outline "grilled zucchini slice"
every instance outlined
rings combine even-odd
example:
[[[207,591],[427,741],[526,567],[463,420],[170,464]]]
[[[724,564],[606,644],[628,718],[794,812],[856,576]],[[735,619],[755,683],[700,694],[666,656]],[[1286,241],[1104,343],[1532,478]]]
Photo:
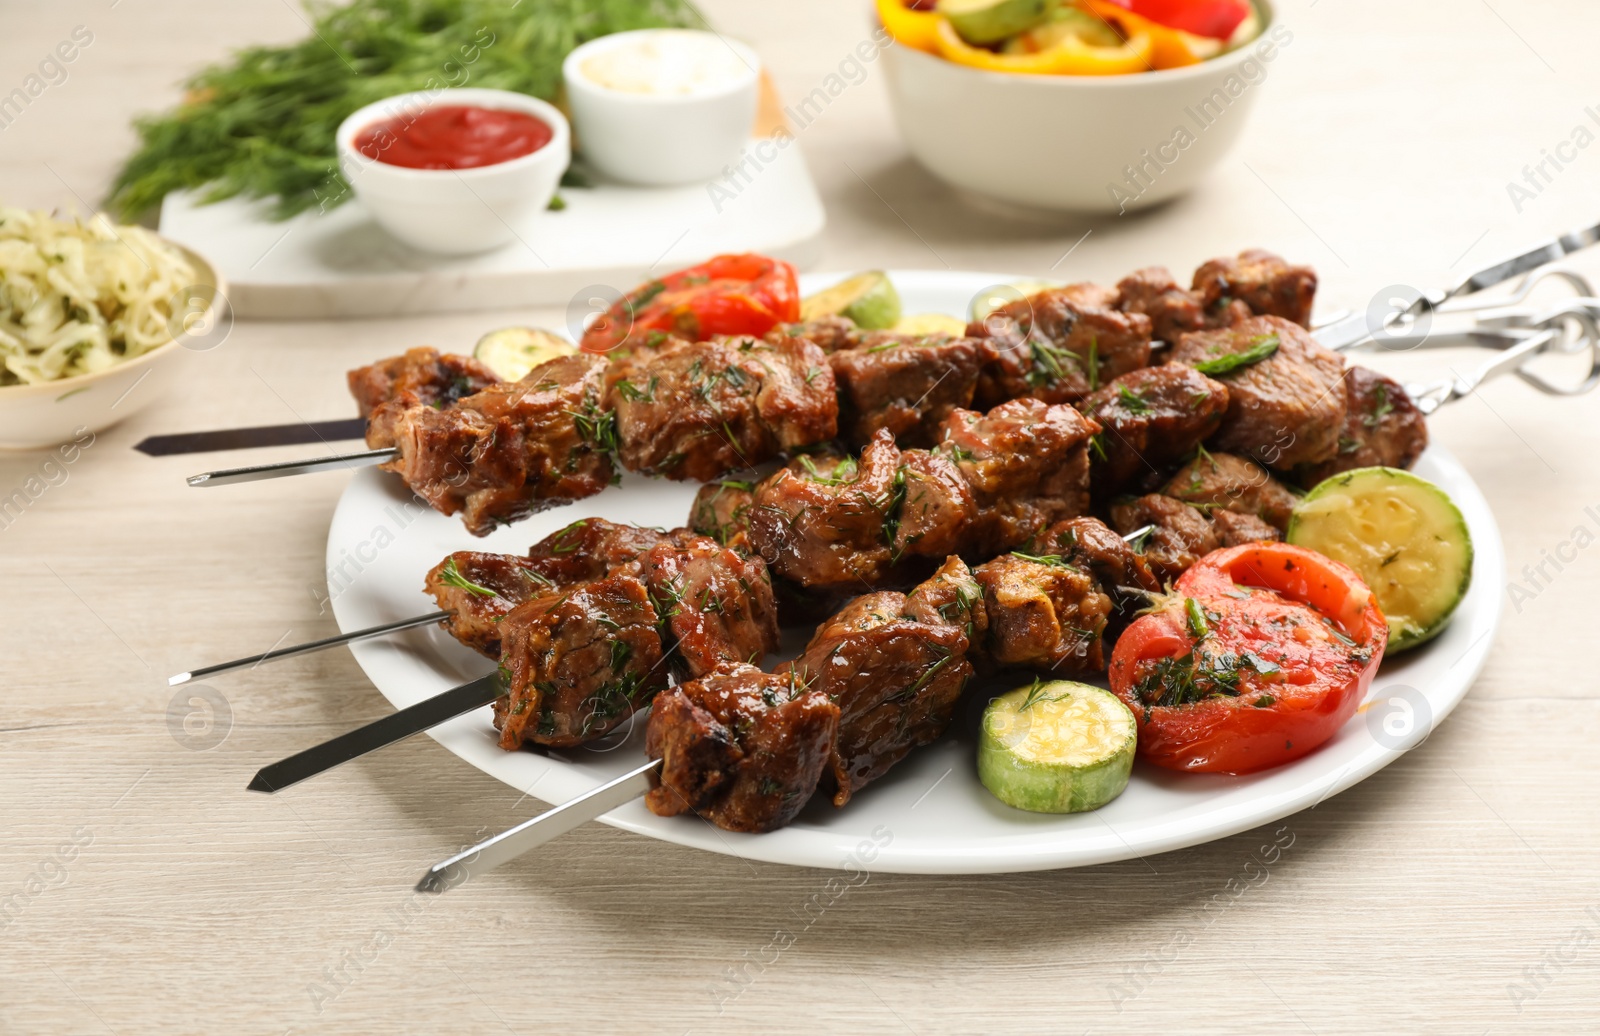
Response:
[[[559,357],[576,353],[576,346],[561,336],[549,331],[526,327],[509,327],[485,334],[474,347],[473,356],[484,363],[499,376],[508,381],[518,381],[535,367]]]
[[[1098,809],[1119,796],[1128,783],[1136,747],[1136,720],[1130,709],[1108,690],[1070,681],[1037,682],[992,699],[984,714],[978,749],[978,771],[981,782],[995,797],[1016,808],[1041,813],[1071,813]]]
[[[842,315],[866,331],[892,328],[901,318],[901,301],[891,279],[882,271],[869,271],[854,276],[801,300],[801,320],[807,321],[828,315]]]
[[[1288,542],[1314,550],[1354,568],[1373,592],[1389,624],[1388,655],[1420,644],[1442,632],[1470,586],[1473,560],[1473,543],[1461,512],[1441,488],[1407,471],[1386,467],[1359,468],[1330,477],[1313,488],[1294,509],[1286,535]]]

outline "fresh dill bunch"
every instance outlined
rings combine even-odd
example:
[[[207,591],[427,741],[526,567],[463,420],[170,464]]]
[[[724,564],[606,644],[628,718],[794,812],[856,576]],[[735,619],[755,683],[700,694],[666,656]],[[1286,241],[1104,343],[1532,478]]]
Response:
[[[561,61],[578,44],[610,33],[648,27],[705,27],[689,0],[356,0],[342,7],[321,2],[308,7],[315,31],[303,41],[287,46],[249,48],[187,80],[185,100],[174,111],[135,120],[141,144],[117,176],[105,205],[131,221],[155,209],[169,191],[201,189],[206,203],[237,196],[274,199],[273,216],[282,220],[307,209],[340,205],[352,195],[338,172],[334,141],[338,124],[360,107],[400,93],[454,86],[500,88],[555,101],[561,87]]]

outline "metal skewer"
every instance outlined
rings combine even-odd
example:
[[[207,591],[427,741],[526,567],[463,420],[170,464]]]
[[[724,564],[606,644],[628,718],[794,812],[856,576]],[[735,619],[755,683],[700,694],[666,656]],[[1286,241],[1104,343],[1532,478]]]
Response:
[[[439,694],[265,767],[257,772],[248,786],[249,790],[274,793],[361,756],[414,736],[450,719],[492,703],[505,692],[497,672]],[[1130,543],[1153,530],[1155,525],[1146,525],[1121,537]],[[307,650],[315,650],[315,645],[304,645]]]
[[[1492,317],[1458,330],[1426,332],[1414,335],[1384,332],[1409,314],[1410,310],[1394,310],[1381,328],[1374,329],[1366,313],[1351,314],[1319,326],[1312,336],[1326,347],[1338,352],[1373,346],[1391,351],[1415,348],[1425,342],[1433,348],[1462,345],[1506,349],[1521,344],[1538,319],[1525,312],[1505,308],[1526,296],[1535,282],[1553,276],[1567,281],[1586,293],[1568,304],[1592,313],[1600,311],[1600,298],[1593,297],[1586,280],[1563,268],[1534,273],[1516,295],[1477,306],[1446,308],[1442,302],[1428,304],[1426,311],[1446,313],[1504,310]],[[400,456],[396,447],[304,460],[297,460],[205,472],[186,478],[189,486],[203,489],[333,470],[381,465]],[[1534,386],[1550,393],[1540,378],[1526,378]],[[1439,299],[1456,297],[1440,292]],[[1572,347],[1581,348],[1584,342],[1578,341]]]
[[[405,630],[443,621],[451,617],[454,612],[442,610],[435,612],[288,647],[275,649],[259,654],[174,675],[169,678],[169,686],[176,686],[190,681],[246,668],[252,668],[264,663],[370,639]]]
[[[366,431],[366,420],[362,418],[345,418],[322,421],[150,436],[136,444],[134,448],[148,456],[165,456],[181,454],[255,448],[279,445],[294,445],[364,438]]]
[[[273,793],[382,747],[405,739],[463,714],[492,703],[505,692],[497,672],[429,698],[259,770],[248,786],[248,790]]]
[[[464,882],[473,874],[491,870],[536,848],[583,824],[596,819],[616,808],[642,796],[650,790],[650,775],[662,765],[660,759],[651,761],[517,825],[431,867],[416,885],[416,891],[441,893]]]
[[[400,453],[395,447],[357,453],[337,455],[309,460],[299,460],[213,471],[190,476],[186,481],[190,487],[209,487],[258,481],[343,468],[348,469],[379,465],[395,458]]]

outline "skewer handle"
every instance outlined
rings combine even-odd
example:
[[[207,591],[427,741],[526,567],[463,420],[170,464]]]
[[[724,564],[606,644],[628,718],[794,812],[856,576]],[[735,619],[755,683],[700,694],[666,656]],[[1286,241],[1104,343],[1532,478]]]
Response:
[[[180,454],[303,444],[364,438],[367,422],[363,417],[322,421],[150,436],[135,445],[135,449],[149,456],[157,457]]]
[[[273,793],[383,747],[396,743],[459,716],[490,704],[506,692],[497,672],[429,698],[263,768],[257,772],[248,786],[248,790]]]
[[[206,472],[188,478],[187,483],[192,487],[209,487],[251,482],[338,469],[351,469],[382,464],[399,456],[395,447],[358,453],[335,455],[314,460],[299,460]]]
[[[645,794],[650,788],[649,775],[660,766],[660,759],[652,761],[526,821],[433,866],[416,885],[418,891],[439,893],[462,883],[473,875],[491,870],[569,831]]]
[[[446,620],[453,612],[442,610],[323,639],[282,648],[273,649],[263,653],[178,674],[169,678],[169,686],[174,686],[198,679],[246,668],[252,668],[263,663],[296,656],[369,639]]]

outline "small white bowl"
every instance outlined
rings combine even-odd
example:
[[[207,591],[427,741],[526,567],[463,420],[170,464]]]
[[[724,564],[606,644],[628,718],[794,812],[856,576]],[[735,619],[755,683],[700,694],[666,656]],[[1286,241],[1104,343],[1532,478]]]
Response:
[[[1273,62],[1294,37],[1277,27],[1270,4],[1258,0],[1263,29],[1257,39],[1218,57],[1187,67],[1114,76],[1035,75],[1000,73],[968,67],[897,43],[886,48],[885,63],[892,108],[906,146],[927,169],[956,187],[1018,205],[1064,211],[1119,213],[1152,205],[1192,190],[1235,144]]]
[[[341,171],[373,218],[396,238],[420,250],[445,255],[473,254],[500,247],[515,239],[528,221],[547,208],[571,159],[570,130],[563,114],[556,107],[531,96],[497,89],[455,88],[400,94],[359,109],[341,123],[335,137]],[[553,138],[537,151],[502,163],[460,170],[412,169],[369,158],[355,149],[353,141],[360,132],[374,124],[446,104],[525,112],[549,125]]]
[[[760,62],[754,51],[739,42],[698,30],[644,29],[613,34],[592,40],[572,50],[563,62],[564,81],[582,156],[600,172],[616,179],[635,184],[661,186],[704,182],[720,176],[750,138],[758,105]],[[708,37],[731,50],[742,66],[742,75],[723,86],[686,93],[656,94],[611,89],[590,79],[581,69],[585,61],[617,48],[635,45],[657,34],[669,40],[674,33]]]
[[[32,449],[73,442],[82,447],[96,433],[151,406],[176,383],[191,354],[220,345],[232,326],[223,281],[211,265],[193,252],[163,238],[164,243],[182,253],[196,270],[196,283],[187,287],[189,296],[172,339],[150,351],[105,370],[44,383],[0,387],[0,449]]]

